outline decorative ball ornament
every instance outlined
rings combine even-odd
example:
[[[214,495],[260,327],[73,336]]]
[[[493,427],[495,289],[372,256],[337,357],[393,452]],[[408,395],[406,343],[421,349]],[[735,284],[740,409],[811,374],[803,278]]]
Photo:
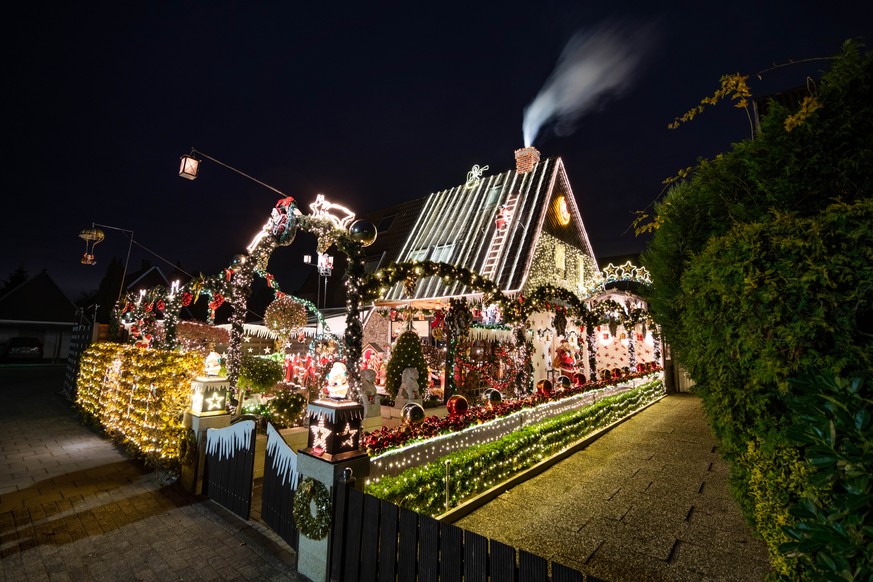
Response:
[[[536,388],[537,386],[537,393],[548,396],[551,395],[553,386],[551,381],[547,379],[543,379],[538,382]]]
[[[425,418],[425,412],[423,406],[414,402],[409,402],[402,408],[401,415],[403,424],[410,427],[423,422]]]
[[[572,384],[571,379],[565,375],[561,375],[556,378],[556,384],[557,389],[562,390],[569,389]]]
[[[375,242],[377,237],[377,229],[370,221],[362,219],[354,222],[349,229],[349,234],[351,238],[365,247],[369,246]]]
[[[483,397],[489,407],[494,407],[502,401],[502,393],[498,389],[494,388],[489,388],[484,392]]]
[[[309,478],[304,478],[296,490],[292,509],[292,513],[299,531],[311,539],[318,540],[325,538],[330,530],[332,512],[330,494],[327,488],[322,482]],[[312,511],[313,504],[315,511],[314,515]]]
[[[237,254],[232,258],[231,265],[234,267],[239,267],[243,265],[247,262],[247,256],[243,254]]]
[[[449,415],[453,416],[466,414],[468,407],[468,401],[463,395],[457,394],[450,397],[447,402],[447,410]]]

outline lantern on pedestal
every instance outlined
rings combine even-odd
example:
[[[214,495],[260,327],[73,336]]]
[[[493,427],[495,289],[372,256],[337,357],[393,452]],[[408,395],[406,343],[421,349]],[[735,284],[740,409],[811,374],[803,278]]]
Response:
[[[309,419],[309,432],[306,452],[314,456],[323,458],[329,461],[340,460],[361,454],[359,447],[364,410],[362,405],[353,401],[340,401],[320,399],[309,404],[307,408],[307,415]]]
[[[209,416],[226,414],[227,397],[230,384],[226,377],[198,377],[192,382],[191,405],[191,413],[196,416]]]

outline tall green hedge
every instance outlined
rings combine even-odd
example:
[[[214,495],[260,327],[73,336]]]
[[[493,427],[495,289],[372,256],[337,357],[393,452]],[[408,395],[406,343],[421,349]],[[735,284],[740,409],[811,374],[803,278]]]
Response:
[[[654,281],[647,294],[652,315],[660,325],[676,359],[695,380],[723,454],[732,466],[732,486],[747,518],[768,542],[775,571],[783,576],[827,579],[834,571],[851,572],[865,555],[850,544],[869,543],[873,527],[830,554],[796,540],[799,508],[833,475],[837,465],[819,465],[808,455],[811,445],[789,429],[795,418],[813,413],[809,399],[820,388],[791,380],[825,372],[835,377],[869,377],[873,356],[873,94],[873,59],[859,44],[850,41],[818,82],[806,85],[820,107],[797,126],[787,129],[784,122],[791,111],[774,103],[756,138],[739,143],[714,161],[701,163],[688,179],[674,186],[656,207],[660,225],[642,258]],[[828,519],[838,531],[847,515],[830,512]],[[870,398],[862,382],[861,398]]]

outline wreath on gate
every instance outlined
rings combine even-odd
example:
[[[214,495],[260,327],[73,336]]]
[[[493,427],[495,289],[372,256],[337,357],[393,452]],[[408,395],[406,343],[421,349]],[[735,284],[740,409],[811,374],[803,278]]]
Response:
[[[323,539],[329,533],[332,518],[330,494],[325,485],[319,481],[306,477],[297,488],[293,504],[293,514],[298,530],[311,539],[318,540]],[[311,504],[314,500],[315,506],[315,516],[311,511]]]

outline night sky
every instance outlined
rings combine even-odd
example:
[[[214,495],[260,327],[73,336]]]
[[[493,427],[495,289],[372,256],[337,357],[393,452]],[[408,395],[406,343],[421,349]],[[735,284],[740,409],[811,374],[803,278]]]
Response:
[[[122,233],[104,228],[108,238],[96,248],[97,266],[80,265],[84,244],[77,234],[93,222],[134,230],[134,241],[191,273],[214,274],[244,248],[268,218],[277,194],[207,159],[194,182],[177,177],[179,157],[195,148],[296,198],[304,213],[318,193],[362,213],[459,185],[474,164],[490,166],[489,175],[514,167],[514,150],[524,146],[523,122],[526,109],[553,80],[568,46],[577,49],[569,114],[544,122],[533,144],[547,157],[562,157],[594,249],[598,257],[640,252],[646,242],[630,229],[634,211],[646,207],[661,194],[663,179],[751,134],[745,112],[724,103],[675,131],[666,125],[715,90],[723,73],[756,73],[777,64],[837,54],[848,37],[870,37],[871,10],[856,2],[724,2],[683,6],[646,2],[321,2],[210,2],[30,3],[7,14],[6,146],[0,280],[21,264],[31,276],[45,269],[72,300],[98,285],[112,256],[123,258],[129,243]],[[306,271],[301,256],[314,250],[314,238],[302,232],[292,246],[278,249],[268,267],[284,289],[293,290]],[[774,69],[749,82],[756,97],[798,86],[827,66],[825,60]],[[162,260],[134,245],[129,268],[137,270],[144,258],[164,267]]]

